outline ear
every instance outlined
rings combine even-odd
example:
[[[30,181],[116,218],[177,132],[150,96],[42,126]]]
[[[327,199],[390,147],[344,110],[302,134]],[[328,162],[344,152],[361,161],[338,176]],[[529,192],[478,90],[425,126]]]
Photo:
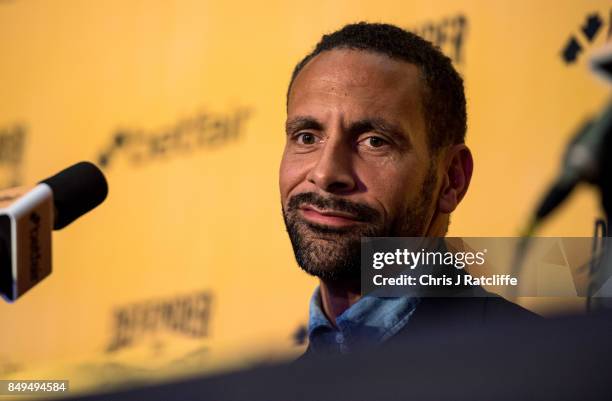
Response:
[[[465,144],[459,144],[451,146],[446,152],[443,175],[442,176],[438,208],[439,212],[451,214],[463,198],[469,186],[473,170],[473,160],[471,152]]]

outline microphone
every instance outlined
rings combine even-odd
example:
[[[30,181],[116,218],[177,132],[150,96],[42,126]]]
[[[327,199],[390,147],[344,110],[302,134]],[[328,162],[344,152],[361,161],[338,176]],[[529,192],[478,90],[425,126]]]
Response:
[[[585,182],[599,186],[602,197],[602,204],[609,220],[612,213],[612,162],[610,155],[612,151],[612,97],[603,110],[598,116],[587,121],[578,131],[569,143],[563,158],[561,172],[542,199],[521,235],[513,256],[511,267],[513,275],[518,275],[530,243],[530,239],[543,220],[551,214],[573,191],[579,183]],[[594,73],[608,83],[612,83],[612,42],[602,48],[591,60],[591,68]]]
[[[604,181],[611,179],[607,175],[610,171],[605,159],[612,147],[612,100],[611,98],[599,116],[588,121],[581,127],[568,145],[563,161],[561,173],[541,201],[536,210],[532,220],[525,231],[525,235],[530,235],[544,218],[546,217],[562,203],[579,183],[584,181],[602,186],[606,186]],[[590,67],[593,73],[608,83],[612,83],[612,42],[597,51],[590,60]]]
[[[568,146],[565,155],[561,173],[544,197],[536,210],[535,214],[526,234],[530,234],[540,222],[562,203],[578,184],[583,181],[605,187],[609,178],[609,167],[605,160],[612,149],[612,100],[611,98],[599,116],[585,123],[576,134]],[[590,60],[590,68],[598,76],[608,83],[612,83],[612,42],[598,50]]]
[[[565,200],[579,183],[586,182],[599,185],[605,198],[610,178],[610,167],[606,165],[606,161],[609,156],[612,143],[612,99],[599,117],[591,120],[584,124],[571,141],[567,148],[562,164],[561,173],[542,199],[529,223],[520,236],[513,258],[511,272],[515,277],[519,274],[533,234],[542,221]]]
[[[50,274],[52,269],[51,248],[51,231],[63,228],[104,201],[108,192],[108,185],[102,172],[91,162],[80,162],[42,181],[34,187],[19,187],[0,191],[0,294],[8,301],[14,301]]]
[[[607,146],[609,142],[609,136],[612,132],[612,101],[610,101],[599,117],[585,123],[577,133],[569,145],[565,155],[561,173],[541,202],[535,213],[534,219],[536,223],[544,219],[565,200],[579,182],[585,181],[594,184],[599,184],[602,179],[610,179],[602,173],[602,162],[608,151]]]

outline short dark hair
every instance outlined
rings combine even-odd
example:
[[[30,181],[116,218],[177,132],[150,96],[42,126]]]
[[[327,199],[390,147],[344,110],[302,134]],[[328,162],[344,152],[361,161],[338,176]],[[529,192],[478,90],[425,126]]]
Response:
[[[393,25],[387,24],[360,22],[348,25],[330,34],[324,35],[313,51],[297,64],[292,75],[287,94],[287,100],[293,83],[299,73],[309,61],[322,52],[337,49],[348,49],[368,51],[383,54],[393,59],[409,62],[419,67],[423,82],[423,103],[424,117],[427,129],[429,148],[435,153],[445,146],[464,142],[467,127],[466,104],[463,80],[453,66],[451,60],[440,51],[436,46],[415,34]]]

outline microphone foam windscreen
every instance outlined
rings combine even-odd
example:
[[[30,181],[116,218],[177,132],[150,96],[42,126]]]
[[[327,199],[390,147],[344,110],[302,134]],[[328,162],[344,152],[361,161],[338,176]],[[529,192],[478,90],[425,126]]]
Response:
[[[108,193],[108,187],[106,179],[100,169],[90,162],[80,162],[42,181],[50,187],[53,193],[53,198],[56,211],[56,216],[54,222],[54,229],[58,230],[66,226],[76,219],[94,208],[104,201]]]

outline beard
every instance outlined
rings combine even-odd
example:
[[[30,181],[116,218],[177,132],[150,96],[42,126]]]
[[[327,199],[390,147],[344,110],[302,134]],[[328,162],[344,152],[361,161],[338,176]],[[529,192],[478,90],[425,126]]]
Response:
[[[342,282],[359,280],[361,269],[361,237],[418,237],[424,235],[436,185],[435,169],[431,165],[423,182],[421,195],[403,209],[403,213],[387,223],[383,221],[381,213],[367,205],[349,201],[344,198],[332,196],[324,197],[313,192],[300,193],[290,198],[286,208],[283,208],[283,216],[288,234],[290,238],[298,265],[309,274],[328,282]],[[304,205],[311,205],[321,210],[331,210],[351,213],[359,223],[349,227],[331,227],[310,222],[300,217],[299,210]]]

